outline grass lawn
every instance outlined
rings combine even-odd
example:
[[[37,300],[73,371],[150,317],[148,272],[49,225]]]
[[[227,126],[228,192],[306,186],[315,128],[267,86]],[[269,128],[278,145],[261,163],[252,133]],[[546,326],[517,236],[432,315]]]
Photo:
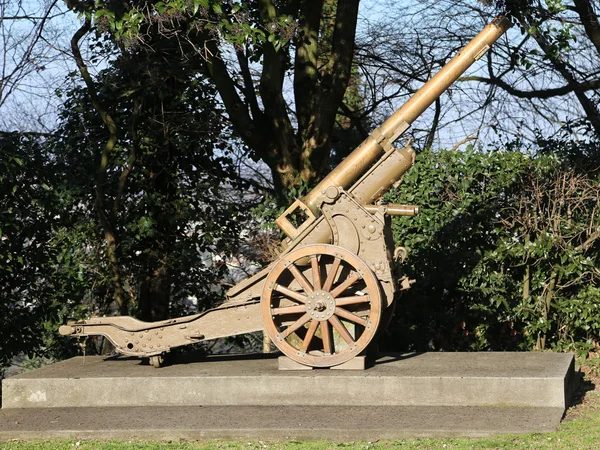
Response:
[[[299,442],[295,441],[279,442],[250,442],[186,441],[168,442],[146,441],[62,441],[0,442],[0,450],[22,450],[26,449],[39,450],[84,450],[101,449],[105,450],[152,449],[170,450],[221,449],[239,449],[246,450],[263,449],[308,450],[342,449],[355,450],[380,449],[531,449],[600,449],[600,378],[587,374],[585,387],[575,405],[569,409],[557,432],[545,434],[509,435],[482,438],[408,439],[391,441],[339,443],[329,442]]]

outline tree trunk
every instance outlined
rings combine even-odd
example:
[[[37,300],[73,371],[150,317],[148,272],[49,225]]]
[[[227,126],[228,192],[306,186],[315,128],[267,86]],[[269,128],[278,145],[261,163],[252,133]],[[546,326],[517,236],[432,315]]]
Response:
[[[294,41],[295,57],[293,63],[289,55],[290,44],[278,48],[270,41],[263,43],[263,62],[259,82],[253,79],[249,70],[251,52],[240,47],[235,50],[242,80],[235,81],[223,59],[218,42],[210,36],[198,35],[198,47],[207,49],[206,63],[209,75],[218,90],[234,128],[252,150],[254,158],[263,160],[270,169],[276,193],[282,195],[283,191],[302,183],[313,184],[329,171],[332,133],[351,75],[359,0],[308,0],[287,4],[269,0],[259,0],[257,4],[261,23],[266,29],[283,14],[296,14],[300,19],[298,32]],[[294,90],[296,114],[292,120],[283,91],[285,73],[294,65]]]
[[[554,268],[551,273],[545,295],[542,298],[543,303],[542,304],[543,309],[542,314],[544,321],[547,324],[551,309],[551,303],[553,299],[555,292],[556,286],[558,279],[558,274]],[[541,350],[545,349],[546,345],[547,332],[542,332],[538,337],[537,347]]]
[[[523,305],[530,296],[530,284],[531,280],[529,258],[529,250],[527,250],[525,261],[525,271],[522,284],[522,293]],[[528,247],[530,240],[530,235],[528,232],[525,236],[525,246]]]
[[[128,298],[124,289],[120,271],[120,266],[118,254],[118,244],[114,224],[115,220],[106,209],[104,186],[110,158],[116,147],[118,138],[116,125],[112,117],[100,103],[93,80],[81,55],[79,47],[79,40],[91,30],[91,20],[88,18],[71,39],[71,47],[77,66],[87,88],[88,94],[96,111],[104,124],[109,135],[102,152],[96,178],[96,190],[95,206],[103,231],[111,273],[111,278],[114,290],[114,298],[120,314],[128,315]]]
[[[169,318],[170,290],[171,282],[168,270],[164,265],[155,270],[152,274],[147,276],[142,282],[140,287],[139,302],[139,311],[140,319],[146,321],[159,321]]]

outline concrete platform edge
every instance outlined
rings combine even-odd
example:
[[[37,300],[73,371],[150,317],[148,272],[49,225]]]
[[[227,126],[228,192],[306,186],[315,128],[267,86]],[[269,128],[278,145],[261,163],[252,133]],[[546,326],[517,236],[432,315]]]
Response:
[[[147,440],[287,440],[372,441],[380,439],[396,439],[412,437],[451,437],[455,436],[476,437],[505,434],[535,433],[555,431],[564,413],[561,408],[460,407],[227,407],[200,408],[194,407],[132,407],[128,408],[62,408],[0,410],[0,441],[17,439],[26,440],[48,439]]]
[[[252,440],[269,441],[299,440],[304,441],[332,441],[337,442],[360,441],[375,442],[379,440],[391,440],[411,438],[452,437],[468,437],[472,438],[493,436],[503,434],[546,433],[553,432],[557,429],[523,430],[516,429],[500,433],[491,431],[465,430],[420,430],[360,429],[348,430],[332,429],[306,430],[264,429],[215,429],[193,430],[170,429],[121,430],[57,430],[14,432],[0,432],[0,442],[18,440],[32,441],[37,440],[127,440],[192,441],[203,440],[226,441]]]
[[[281,372],[277,370],[277,360],[237,361],[230,372],[223,369],[230,363],[221,361],[158,369],[136,366],[132,361],[100,361],[83,368],[67,361],[3,381],[3,408],[167,406],[228,406],[241,405],[287,406],[304,405],[361,406],[376,405],[399,406],[486,406],[567,407],[579,379],[574,370],[573,354],[532,353],[464,354],[424,354],[416,358],[395,360],[365,371],[319,371]],[[480,376],[476,369],[462,370],[460,365],[478,360],[487,362]],[[507,372],[502,365],[513,357],[515,362],[513,372]],[[454,368],[446,369],[445,362],[455,360]],[[534,359],[536,363],[520,370],[521,366]],[[120,367],[127,370],[112,370]]]
[[[363,379],[342,378],[314,379],[290,377],[286,379],[266,377],[259,378],[252,377],[230,380],[220,378],[200,381],[195,378],[176,378],[177,392],[172,390],[173,379],[167,378],[144,379],[133,378],[116,381],[112,379],[60,380],[17,380],[6,382],[3,391],[3,409],[16,408],[60,407],[157,406],[205,406],[262,405],[266,406],[289,405],[350,405],[365,406],[376,405],[399,406],[493,406],[566,407],[565,378],[544,379],[460,378],[420,377],[416,379],[384,377],[373,380],[367,385]],[[135,388],[141,384],[145,385],[143,392]],[[314,396],[307,396],[305,392],[312,392]]]

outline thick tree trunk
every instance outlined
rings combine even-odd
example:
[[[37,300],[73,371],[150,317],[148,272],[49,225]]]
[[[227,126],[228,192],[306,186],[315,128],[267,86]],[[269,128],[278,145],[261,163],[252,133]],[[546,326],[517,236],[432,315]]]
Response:
[[[140,286],[139,301],[139,311],[140,319],[146,321],[159,321],[169,318],[170,292],[171,282],[167,267],[163,266],[157,269],[151,274],[145,277]]]
[[[592,3],[588,0],[574,0],[575,8],[581,20],[587,35],[597,51],[600,57],[600,24],[598,20],[598,16],[595,12]]]
[[[250,53],[239,47],[235,49],[241,77],[242,85],[231,76],[227,66],[221,57],[221,50],[217,41],[209,36],[198,36],[200,47],[206,48],[208,73],[219,92],[235,130],[253,151],[255,157],[263,160],[270,169],[277,194],[301,183],[314,184],[328,172],[331,150],[331,136],[351,75],[359,0],[304,0],[283,5],[273,0],[258,0],[259,18],[266,30],[284,14],[294,14],[301,18],[294,44],[296,51],[294,65],[294,89],[296,112],[294,120],[291,119],[288,103],[283,94],[284,77],[292,63],[289,53],[289,44],[279,49],[270,41],[263,43],[262,70],[258,84],[252,77],[249,69]],[[324,6],[335,13],[335,18],[325,17]],[[291,12],[284,8],[295,8]]]
[[[152,216],[155,222],[153,226],[153,232],[144,245],[148,252],[145,259],[147,263],[144,276],[140,283],[139,302],[139,311],[141,320],[152,321],[164,320],[169,317],[171,298],[171,280],[170,256],[177,233],[177,226],[172,220],[171,213],[173,204],[177,197],[177,166],[171,163],[176,156],[178,150],[170,140],[168,124],[160,135],[161,142],[155,153],[147,180],[147,191],[161,199],[158,203],[149,203],[153,209]],[[152,99],[157,102],[151,110],[160,111],[161,99]]]

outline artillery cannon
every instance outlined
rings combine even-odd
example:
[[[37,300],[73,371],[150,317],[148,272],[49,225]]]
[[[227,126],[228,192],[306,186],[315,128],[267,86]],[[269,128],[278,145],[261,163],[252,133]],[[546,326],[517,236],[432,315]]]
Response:
[[[393,144],[428,107],[474,62],[483,56],[490,47],[511,25],[507,18],[497,17],[397,111],[368,137],[306,196],[295,201],[275,222],[287,236],[282,254],[267,267],[229,290],[222,306],[194,315],[157,322],[144,322],[128,316],[94,318],[70,323],[60,327],[60,334],[74,336],[103,335],[111,341],[117,352],[131,356],[148,357],[155,367],[161,366],[164,355],[174,348],[201,341],[265,330],[272,341],[285,355],[303,365],[315,367],[330,367],[342,364],[364,351],[377,333],[386,327],[392,315],[398,293],[410,287],[410,281],[399,272],[407,251],[401,247],[395,249],[391,231],[391,215],[413,216],[419,213],[418,206],[376,203],[387,190],[401,181],[403,174],[414,164],[415,152],[411,147],[393,148]]]

